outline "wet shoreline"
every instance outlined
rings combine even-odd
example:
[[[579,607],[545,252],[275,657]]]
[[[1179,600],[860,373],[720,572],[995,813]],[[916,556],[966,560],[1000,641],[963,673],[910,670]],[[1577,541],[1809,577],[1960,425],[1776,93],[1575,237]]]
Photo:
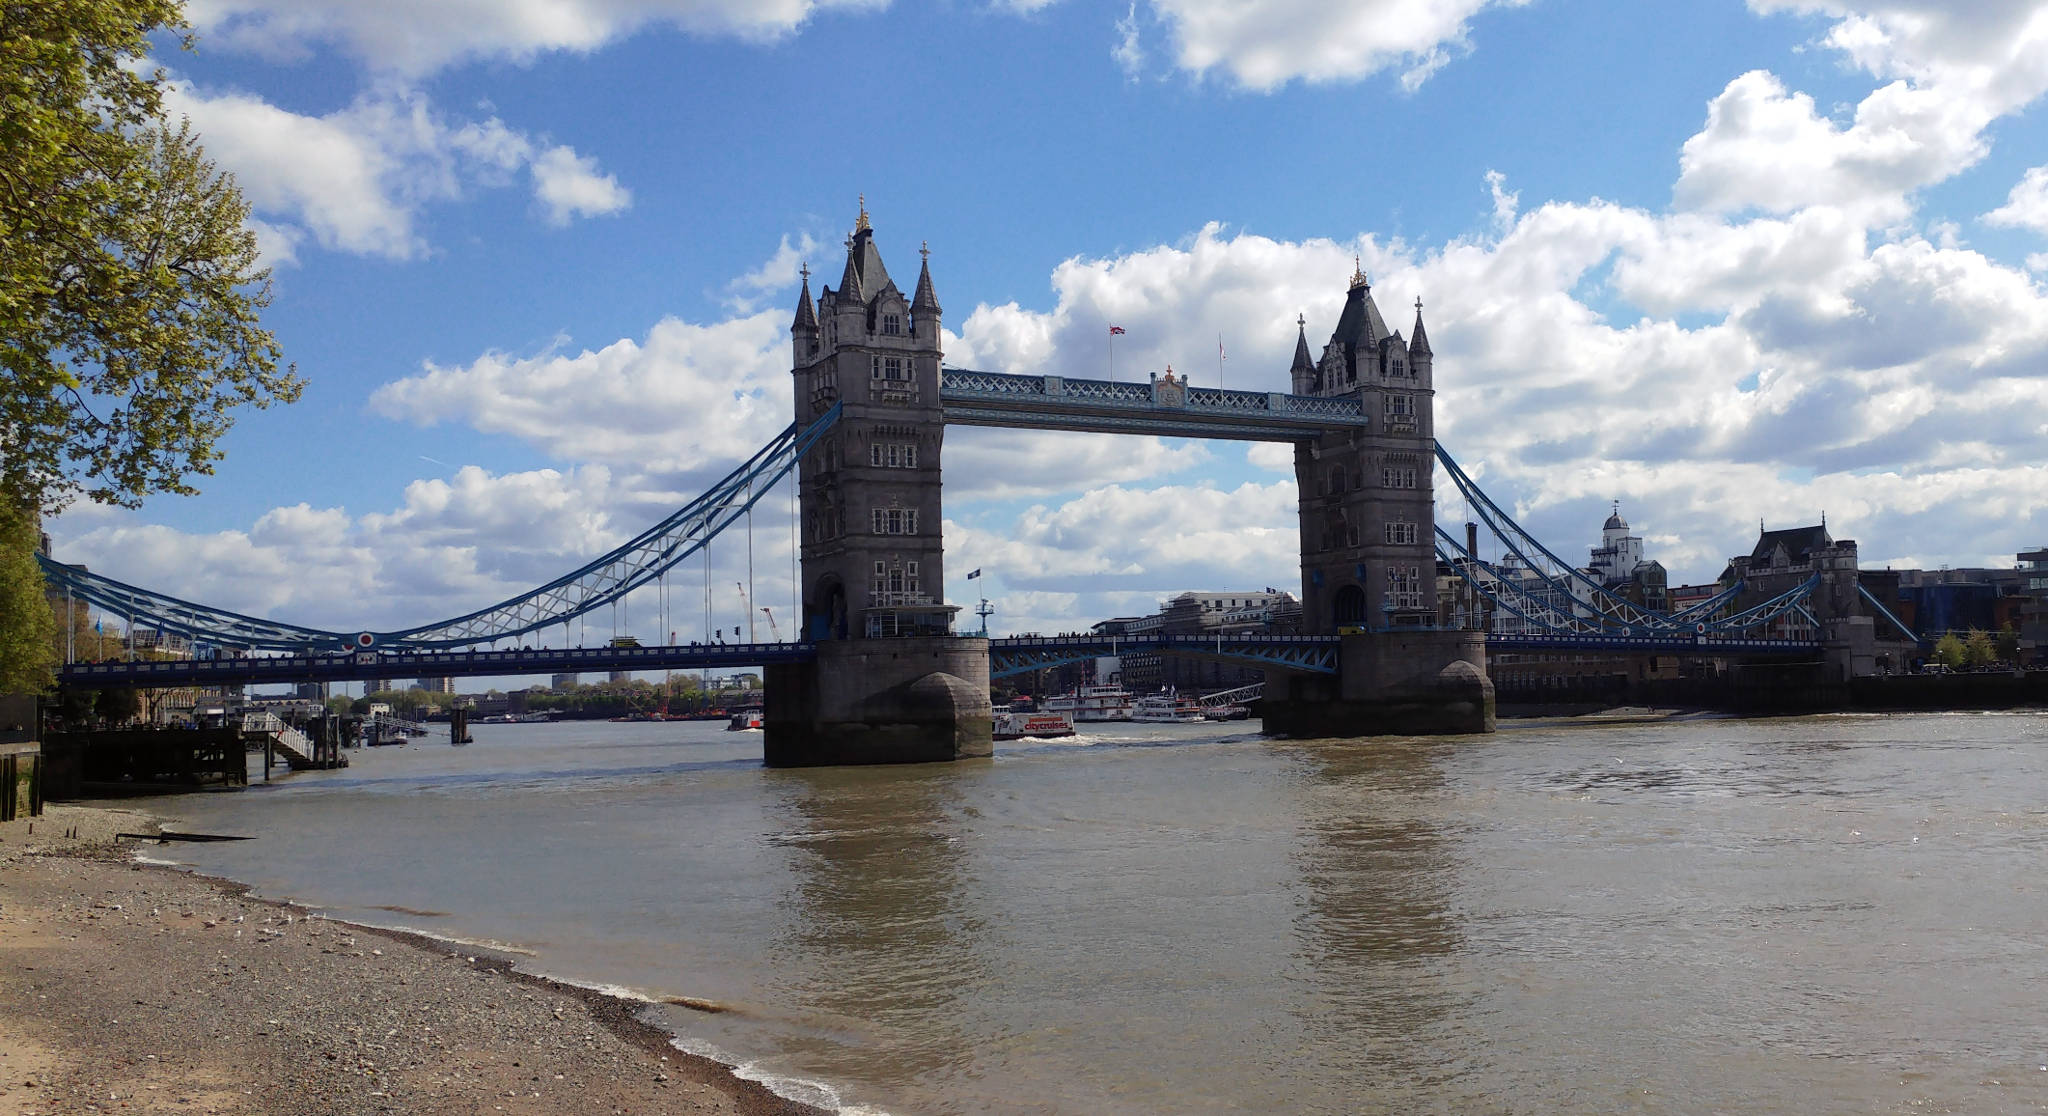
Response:
[[[240,1112],[425,1112],[516,1111],[712,1112],[754,1116],[811,1116],[824,1111],[777,1095],[718,1061],[682,1050],[666,1030],[642,1018],[645,1003],[519,970],[510,956],[417,933],[331,919],[297,904],[254,896],[246,885],[168,865],[137,862],[138,843],[112,834],[161,828],[135,811],[58,806],[41,818],[7,823],[0,839],[0,1004],[0,1106],[27,1113],[69,1109],[91,1098],[104,1109]]]

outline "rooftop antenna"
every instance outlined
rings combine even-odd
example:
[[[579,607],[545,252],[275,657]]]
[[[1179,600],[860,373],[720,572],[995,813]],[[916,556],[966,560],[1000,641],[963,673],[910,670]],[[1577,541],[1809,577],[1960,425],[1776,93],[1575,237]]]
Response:
[[[981,628],[980,635],[986,639],[988,632],[988,618],[995,611],[985,596],[981,599],[975,613],[981,618]]]

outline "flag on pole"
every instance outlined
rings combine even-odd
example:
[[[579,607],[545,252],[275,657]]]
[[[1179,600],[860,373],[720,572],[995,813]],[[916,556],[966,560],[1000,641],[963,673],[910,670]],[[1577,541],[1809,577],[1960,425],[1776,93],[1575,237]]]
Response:
[[[1219,364],[1225,359],[1225,350],[1222,336],[1219,334],[1218,344],[1219,358]]]
[[[1109,331],[1111,335],[1124,335],[1127,331],[1122,327],[1114,325],[1109,325]]]
[[[966,579],[970,580],[979,578],[982,574],[982,570],[978,567],[977,569],[967,574]]]

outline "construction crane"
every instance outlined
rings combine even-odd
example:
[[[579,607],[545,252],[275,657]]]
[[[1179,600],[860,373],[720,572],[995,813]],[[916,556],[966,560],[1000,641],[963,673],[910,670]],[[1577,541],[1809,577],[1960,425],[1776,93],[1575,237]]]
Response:
[[[780,635],[779,626],[773,617],[771,608],[768,606],[762,606],[759,611],[766,615],[771,628],[771,632],[775,641],[779,643],[783,641],[783,637]]]
[[[757,642],[755,622],[753,614],[753,609],[744,583],[736,581],[735,585],[741,600],[748,622],[748,643],[752,644]]]

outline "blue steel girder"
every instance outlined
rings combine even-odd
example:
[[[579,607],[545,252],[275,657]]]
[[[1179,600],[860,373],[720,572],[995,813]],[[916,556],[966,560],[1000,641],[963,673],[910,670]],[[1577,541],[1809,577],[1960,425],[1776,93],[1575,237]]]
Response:
[[[1489,651],[1546,650],[1580,650],[1625,653],[1662,653],[1717,656],[1792,655],[1817,653],[1822,646],[1818,641],[1714,636],[1685,637],[1677,635],[1628,636],[1551,634],[1531,635],[1488,634],[1485,639]]]
[[[1334,674],[1338,671],[1340,638],[1335,636],[1284,636],[1254,635],[1211,637],[1160,635],[1129,637],[1012,637],[990,640],[991,677],[1007,677],[1035,670],[1101,657],[1135,653],[1160,653],[1204,658],[1301,673]]]
[[[1370,428],[1373,423],[1356,397],[1337,398],[1192,387],[1180,383],[1111,381],[942,369],[940,395],[948,424],[1290,442],[1311,439],[1329,430]]]
[[[1900,619],[1881,601],[1859,582],[1858,591],[1862,599],[1895,627],[1906,639],[1918,644],[1926,642]]]
[[[1435,444],[1435,456],[1477,519],[1484,523],[1498,540],[1553,591],[1584,601],[1594,613],[1619,617],[1627,628],[1645,630],[1677,627],[1667,614],[1658,613],[1619,596],[1550,550],[1497,506],[1462,469],[1440,443]]]
[[[1734,631],[1760,627],[1789,612],[1798,611],[1818,628],[1819,622],[1804,606],[1820,583],[1820,574],[1816,572],[1801,584],[1774,597],[1707,626],[1707,630]]]
[[[1468,554],[1446,530],[1436,528],[1438,557],[1486,598],[1525,622],[1546,630],[1546,638],[1678,638],[1739,632],[1760,627],[1794,609],[1813,619],[1803,606],[1819,583],[1818,573],[1794,588],[1731,616],[1712,618],[1697,605],[1673,616],[1637,609],[1654,622],[1631,623],[1595,610],[1599,604],[1570,594],[1561,587],[1551,591],[1563,595],[1562,603],[1532,594],[1509,573]],[[1739,582],[1713,599],[1722,602],[1732,598],[1743,586]],[[1482,579],[1474,570],[1482,570],[1490,576]]]
[[[1448,532],[1438,525],[1435,550],[1439,558],[1483,596],[1525,622],[1559,634],[1598,635],[1646,634],[1653,629],[1635,627],[1597,610],[1592,604],[1572,594],[1563,585],[1545,580],[1546,592],[1542,597],[1530,591],[1509,572],[1467,554]],[[1489,579],[1479,577],[1475,569],[1491,575]]]
[[[59,672],[59,683],[90,687],[114,685],[157,687],[377,679],[400,677],[510,676],[580,672],[726,668],[807,661],[815,657],[815,643],[801,642],[776,643],[471,651],[455,650],[360,651],[332,654],[298,654],[159,661],[116,661],[65,665]]]
[[[615,549],[536,589],[470,613],[418,627],[385,632],[341,632],[286,624],[202,605],[127,584],[38,556],[47,581],[53,588],[156,629],[224,647],[290,652],[341,647],[456,648],[529,634],[607,605],[646,585],[705,546],[770,491],[841,416],[842,406],[836,403],[806,426],[792,425],[695,500]]]

